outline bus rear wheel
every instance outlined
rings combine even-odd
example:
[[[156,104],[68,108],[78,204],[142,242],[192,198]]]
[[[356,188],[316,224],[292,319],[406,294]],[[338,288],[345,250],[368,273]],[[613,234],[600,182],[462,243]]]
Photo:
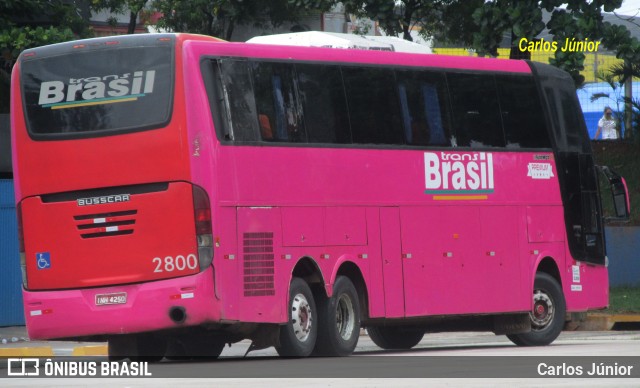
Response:
[[[527,333],[508,335],[507,336],[513,343],[519,346],[543,346],[552,343],[560,334],[564,326],[565,320],[566,306],[561,287],[555,278],[545,273],[539,272],[535,276],[533,295],[533,310],[529,313],[531,321],[531,331]]]
[[[339,276],[334,283],[332,298],[321,298],[318,302],[319,317],[318,340],[316,346],[316,353],[319,355],[336,356],[348,356],[353,352],[358,342],[360,331],[360,310],[359,301],[356,289],[350,279],[344,276]]]
[[[405,350],[410,349],[417,345],[422,339],[424,336],[425,331],[421,328],[412,326],[373,326],[367,328],[368,335],[374,343],[382,349],[391,350]]]
[[[276,348],[279,355],[283,357],[305,357],[310,355],[315,347],[317,335],[317,312],[315,302],[311,290],[305,281],[300,278],[293,278],[290,285],[288,311],[288,323],[280,327],[280,343]]]

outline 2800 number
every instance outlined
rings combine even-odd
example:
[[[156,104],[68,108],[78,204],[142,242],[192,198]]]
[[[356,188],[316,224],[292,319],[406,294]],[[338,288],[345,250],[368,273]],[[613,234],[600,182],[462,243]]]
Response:
[[[198,266],[198,262],[197,258],[194,254],[190,254],[185,257],[181,255],[175,256],[177,257],[168,256],[163,259],[159,257],[152,258],[152,261],[155,266],[154,273],[168,272],[190,270],[196,269]]]

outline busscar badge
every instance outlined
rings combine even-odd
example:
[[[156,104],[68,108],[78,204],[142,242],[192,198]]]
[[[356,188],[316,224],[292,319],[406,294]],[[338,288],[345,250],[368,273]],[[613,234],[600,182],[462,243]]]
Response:
[[[86,206],[104,204],[123,202],[127,202],[130,201],[130,194],[116,194],[118,195],[113,195],[94,197],[85,198],[81,198],[77,199],[78,206]]]

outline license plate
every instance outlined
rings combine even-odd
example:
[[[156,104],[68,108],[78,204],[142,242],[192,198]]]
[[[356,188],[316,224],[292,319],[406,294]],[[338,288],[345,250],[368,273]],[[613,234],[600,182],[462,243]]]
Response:
[[[122,304],[126,304],[127,300],[127,292],[120,292],[122,293],[100,294],[95,295],[95,301],[96,305],[105,305]]]

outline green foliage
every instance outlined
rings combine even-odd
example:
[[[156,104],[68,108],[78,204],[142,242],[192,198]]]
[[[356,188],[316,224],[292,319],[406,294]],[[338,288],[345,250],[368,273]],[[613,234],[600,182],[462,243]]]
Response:
[[[410,33],[411,25],[422,18],[427,13],[433,10],[435,1],[403,0],[397,2],[394,0],[347,0],[342,2],[347,12],[360,17],[364,17],[378,22],[381,29],[389,35],[395,36],[402,34],[404,39],[412,41]]]
[[[60,0],[51,0],[47,1],[31,0],[14,1],[10,0],[0,0],[0,113],[9,112],[9,87],[12,68],[19,55],[24,49],[71,40],[80,37],[86,37],[90,35],[87,22],[81,17],[79,9],[74,4]]]
[[[154,0],[153,7],[164,15],[158,22],[158,27],[167,29],[176,32],[187,32],[205,34],[230,40],[236,25],[277,26],[289,21],[294,22],[307,15],[311,11],[326,11],[337,1],[321,0],[271,0],[267,1],[253,0],[194,0],[190,1],[172,0]]]
[[[615,287],[610,289],[610,304],[608,312],[621,314],[624,313],[640,313],[640,287]]]
[[[550,64],[566,71],[571,75],[577,87],[578,86],[583,84],[585,77],[579,73],[584,69],[584,63],[585,55],[581,52],[574,52],[557,50],[554,57],[549,59]]]
[[[473,17],[474,11],[480,7],[484,2],[484,0],[455,0],[451,1],[443,1],[438,3],[434,12],[427,14],[420,23],[420,35],[425,38],[433,37],[440,43],[461,45],[468,48],[472,47],[474,37],[474,33],[478,29]]]
[[[91,0],[91,8],[96,11],[107,10],[112,13],[121,14],[129,13],[130,19],[127,33],[132,34],[135,32],[138,16],[147,3],[147,0]],[[108,20],[108,24],[114,25],[112,18]]]
[[[17,58],[20,53],[26,49],[49,44],[57,43],[74,39],[75,35],[70,28],[61,28],[50,26],[46,28],[40,26],[36,27],[13,27],[8,30],[3,30],[0,36],[0,51],[7,53],[12,58]]]
[[[473,38],[473,33],[476,27],[472,17],[473,11],[483,4],[485,0],[433,0],[429,1],[417,0],[345,0],[343,3],[347,12],[362,18],[368,18],[377,22],[380,27],[387,35],[400,36],[409,41],[414,40],[410,34],[413,27],[419,27],[419,34],[425,38],[434,38],[441,42],[461,44],[470,48]]]
[[[509,0],[492,0],[485,3],[474,12],[474,19],[479,27],[474,37],[473,46],[480,53],[486,53],[495,56],[505,33],[512,34],[512,46],[522,38],[533,39],[546,27],[542,19],[542,8],[551,13],[551,17],[546,26],[559,48],[563,46],[566,38],[580,40],[588,38],[592,41],[601,40],[604,46],[616,50],[618,58],[640,60],[640,43],[630,37],[629,31],[624,27],[603,23],[602,11],[611,12],[620,7],[623,0],[527,0],[523,1]],[[557,50],[554,58],[550,58],[550,63],[570,73],[578,86],[583,83],[585,78],[579,74],[584,62],[584,54],[580,52],[565,52]],[[558,8],[565,3],[565,8]]]
[[[497,50],[503,39],[505,32],[509,32],[512,38],[512,46],[516,47],[516,42],[522,38],[526,38],[531,41],[546,27],[542,20],[542,12],[538,5],[538,0],[513,1],[509,0],[497,0],[485,3],[476,9],[473,15],[474,20],[479,28],[474,35],[473,46],[481,56],[488,54],[494,57],[498,55]]]
[[[491,55],[489,56],[498,57],[498,49],[503,39],[504,32],[508,27],[504,10],[497,2],[486,2],[484,6],[480,7],[473,13],[473,17],[476,23],[479,27],[479,31],[474,33],[473,46],[480,56]]]

